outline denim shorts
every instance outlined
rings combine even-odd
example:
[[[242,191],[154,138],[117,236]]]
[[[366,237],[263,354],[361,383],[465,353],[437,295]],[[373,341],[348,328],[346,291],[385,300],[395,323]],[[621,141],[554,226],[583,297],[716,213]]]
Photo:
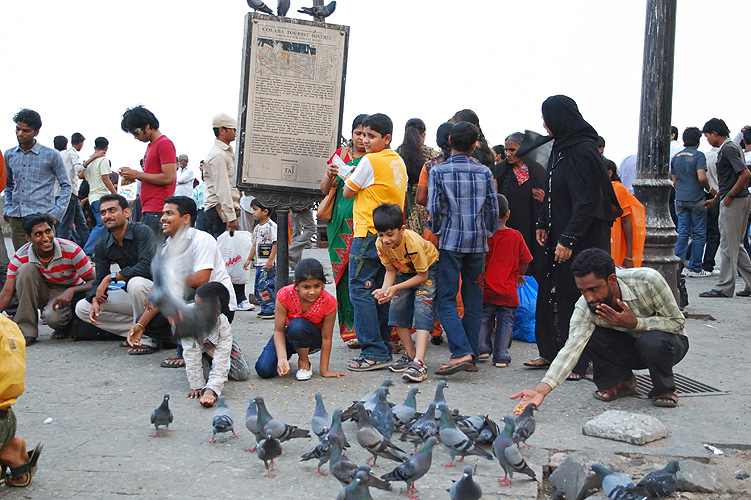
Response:
[[[424,283],[411,288],[398,291],[392,299],[389,311],[389,325],[394,327],[413,328],[420,330],[433,331],[435,315],[434,303],[436,290],[437,261],[428,269],[428,279]],[[396,277],[395,284],[399,284],[412,278],[416,275],[398,272]]]

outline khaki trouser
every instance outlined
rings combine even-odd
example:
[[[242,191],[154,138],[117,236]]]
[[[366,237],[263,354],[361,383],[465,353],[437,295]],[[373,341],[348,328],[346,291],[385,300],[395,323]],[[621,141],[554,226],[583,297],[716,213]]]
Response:
[[[751,261],[743,245],[743,238],[746,233],[751,197],[735,198],[728,207],[720,200],[719,226],[720,230],[720,248],[721,254],[719,283],[714,288],[729,297],[733,297],[737,272],[745,282],[745,290],[751,290]]]
[[[36,264],[32,263],[26,263],[19,268],[16,274],[15,281],[16,294],[18,299],[18,308],[14,320],[26,338],[36,338],[38,334],[38,311],[40,310],[48,326],[55,330],[63,330],[70,324],[73,314],[70,306],[54,310],[53,305],[55,299],[65,291],[68,287],[51,284],[45,280]]]

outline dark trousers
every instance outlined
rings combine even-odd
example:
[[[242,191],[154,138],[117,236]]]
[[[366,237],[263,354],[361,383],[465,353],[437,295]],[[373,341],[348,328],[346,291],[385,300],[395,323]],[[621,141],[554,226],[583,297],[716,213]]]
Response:
[[[226,231],[226,222],[222,221],[217,210],[217,206],[204,209],[203,223],[204,227],[204,230],[216,238],[224,232]]]
[[[706,240],[702,266],[703,270],[711,272],[714,268],[715,264],[715,257],[720,244],[719,215],[720,208],[719,203],[707,209]],[[708,200],[713,197],[707,195]]]
[[[294,318],[287,324],[285,337],[286,343],[287,359],[290,359],[292,355],[296,353],[297,349],[320,349],[322,342],[322,335],[320,329],[307,319],[301,318]],[[273,335],[264,348],[255,365],[255,369],[258,375],[262,378],[272,378],[277,376],[277,362],[278,360],[274,343]]]
[[[165,242],[165,236],[162,230],[160,219],[161,219],[162,213],[160,212],[142,212],[142,223],[149,227],[155,235],[159,246]]]
[[[638,339],[624,332],[597,326],[585,350],[592,360],[594,381],[598,389],[606,389],[621,381],[628,381],[633,375],[632,370],[648,369],[654,388],[649,397],[667,391],[675,391],[675,383],[672,368],[683,359],[690,347],[687,336],[652,330],[644,332]]]

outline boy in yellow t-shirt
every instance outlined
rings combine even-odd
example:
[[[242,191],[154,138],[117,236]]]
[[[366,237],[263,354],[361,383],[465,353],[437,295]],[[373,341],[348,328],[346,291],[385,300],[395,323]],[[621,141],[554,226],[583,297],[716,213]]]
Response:
[[[385,268],[385,278],[381,288],[372,293],[380,303],[391,302],[389,313],[389,325],[394,327],[407,352],[397,361],[388,367],[394,372],[403,372],[402,378],[407,381],[420,382],[427,378],[427,368],[424,361],[429,337],[433,329],[435,315],[434,306],[438,252],[435,246],[413,231],[407,230],[404,224],[404,215],[400,207],[394,204],[382,204],[373,211],[373,219],[378,238],[376,245],[381,262]],[[416,347],[413,342],[410,331],[413,325],[416,331]]]
[[[367,152],[351,175],[346,179],[343,194],[345,198],[355,198],[353,209],[354,231],[349,260],[349,283],[350,299],[354,309],[354,327],[362,352],[347,366],[350,371],[366,371],[387,368],[391,362],[393,350],[390,340],[390,330],[388,319],[389,302],[379,303],[371,294],[382,286],[385,272],[381,264],[375,247],[376,235],[372,213],[375,208],[383,203],[394,203],[401,206],[405,199],[407,179],[405,163],[390,147],[393,125],[391,119],[383,114],[373,114],[363,121],[363,143]]]

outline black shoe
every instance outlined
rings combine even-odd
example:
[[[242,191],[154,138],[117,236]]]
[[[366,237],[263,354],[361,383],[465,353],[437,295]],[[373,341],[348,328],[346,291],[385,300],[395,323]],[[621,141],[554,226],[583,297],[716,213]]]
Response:
[[[442,335],[438,336],[431,336],[430,338],[430,342],[434,345],[438,345],[442,344],[443,340],[444,340]]]
[[[27,347],[36,343],[39,341],[37,337],[25,337],[25,342]]]

